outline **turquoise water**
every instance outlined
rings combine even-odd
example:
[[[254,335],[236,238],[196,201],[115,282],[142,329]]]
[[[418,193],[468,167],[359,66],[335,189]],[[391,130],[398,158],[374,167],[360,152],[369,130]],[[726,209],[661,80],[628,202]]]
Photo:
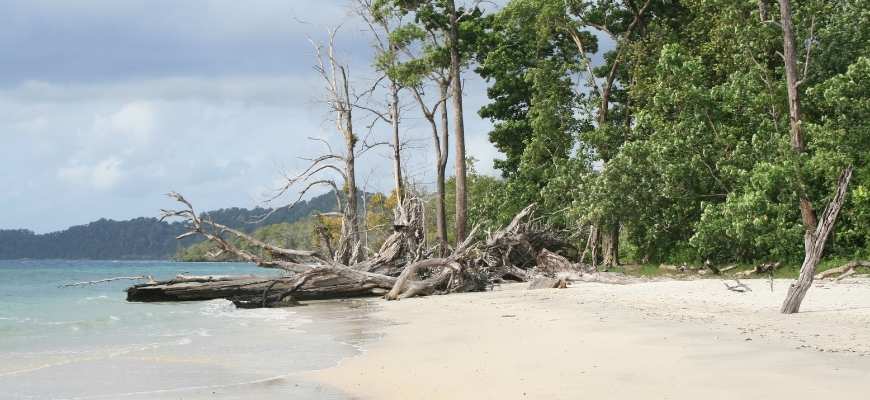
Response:
[[[329,367],[341,359],[355,354],[359,344],[368,339],[366,310],[371,303],[364,301],[325,302],[285,309],[237,310],[226,300],[182,303],[126,303],[124,290],[132,281],[121,281],[82,287],[58,288],[62,284],[119,276],[153,275],[157,280],[181,274],[268,274],[273,272],[240,263],[196,263],[108,261],[0,261],[0,399],[198,399],[292,398],[297,399],[342,399],[341,394],[305,381],[299,376],[300,372]]]

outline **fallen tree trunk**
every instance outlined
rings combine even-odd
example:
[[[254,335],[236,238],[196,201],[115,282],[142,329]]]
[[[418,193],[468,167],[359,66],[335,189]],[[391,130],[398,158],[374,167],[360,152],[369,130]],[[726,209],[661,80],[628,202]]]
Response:
[[[831,278],[836,276],[837,280],[844,278],[846,274],[854,274],[856,269],[861,267],[866,268],[870,268],[870,261],[856,260],[857,261],[852,261],[840,267],[835,268],[821,272],[815,276],[815,279],[826,279]]]
[[[531,281],[527,290],[547,289],[560,288],[558,289],[567,288],[567,283],[565,279],[560,279],[545,277],[538,277]]]
[[[239,305],[258,305],[264,307],[279,305],[289,298],[296,300],[313,300],[371,296],[383,294],[394,286],[396,278],[356,270],[346,267],[315,267],[305,273],[289,277],[270,278],[252,277],[220,277],[216,279],[179,279],[135,285],[127,289],[127,300],[135,302],[190,301],[220,299],[228,299]]]
[[[386,294],[386,298],[391,300],[431,294],[485,290],[497,282],[507,279],[527,281],[541,275],[535,268],[537,264],[551,275],[567,280],[583,274],[583,264],[571,264],[565,257],[549,251],[543,246],[552,246],[560,251],[577,251],[571,245],[559,239],[554,233],[536,226],[533,219],[535,204],[530,205],[517,214],[507,226],[488,235],[485,241],[476,240],[475,230],[446,258],[424,259],[422,244],[423,232],[422,203],[406,201],[394,224],[394,232],[373,258],[350,265],[343,265],[335,261],[338,257],[325,257],[317,253],[276,247],[198,216],[190,203],[176,192],[169,195],[186,207],[181,210],[164,210],[163,218],[176,217],[185,219],[192,229],[179,238],[198,234],[215,243],[221,251],[235,254],[262,267],[284,269],[290,276],[277,278],[235,277],[178,277],[172,280],[135,285],[128,289],[128,301],[189,301],[225,298],[242,307],[267,307],[285,305],[296,300],[332,299]],[[265,252],[265,256],[243,249],[224,239],[221,234],[230,234]]]

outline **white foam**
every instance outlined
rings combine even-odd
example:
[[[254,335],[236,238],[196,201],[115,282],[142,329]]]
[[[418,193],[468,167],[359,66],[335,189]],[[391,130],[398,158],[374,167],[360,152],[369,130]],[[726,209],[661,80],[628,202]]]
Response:
[[[295,329],[302,325],[307,324],[312,322],[312,320],[299,317],[296,312],[283,308],[238,309],[228,300],[219,299],[205,302],[200,309],[200,314],[204,316],[235,320],[238,325],[244,327],[248,327],[259,322],[274,324],[282,328]]]

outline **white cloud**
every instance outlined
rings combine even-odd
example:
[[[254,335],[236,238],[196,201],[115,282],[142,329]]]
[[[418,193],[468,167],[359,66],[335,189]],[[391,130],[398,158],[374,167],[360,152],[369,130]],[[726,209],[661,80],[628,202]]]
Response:
[[[362,81],[372,77],[368,35],[361,35],[359,22],[347,16],[347,1],[225,0],[95,0],[81,3],[58,0],[14,0],[3,2],[0,36],[0,187],[12,189],[0,192],[0,228],[28,227],[43,232],[104,217],[119,219],[156,215],[160,206],[171,206],[162,195],[171,190],[181,191],[201,209],[257,205],[276,185],[280,173],[299,171],[307,163],[297,158],[319,154],[322,145],[306,139],[311,136],[327,138],[339,149],[340,141],[323,106],[317,103],[324,87],[311,69],[313,58],[306,34],[322,40],[327,28],[346,22],[338,38],[339,55],[352,66],[352,78]],[[432,182],[432,149],[427,125],[410,111],[402,133],[417,146],[404,154],[408,176],[427,184]],[[488,123],[475,117],[475,111],[484,99],[481,86],[469,87],[466,118],[469,153],[481,159],[481,164],[491,164],[492,150],[485,137]],[[388,148],[367,152],[358,162],[359,180],[367,182],[367,190],[388,190],[390,183]],[[374,126],[374,134],[386,138],[387,126]],[[358,113],[359,127],[366,127],[371,120]]]
[[[116,112],[112,113],[107,116],[98,116],[95,120],[94,130],[110,137],[119,136],[130,140],[130,144],[138,146],[147,144],[151,136],[155,121],[155,110],[151,103],[140,101],[125,104]]]
[[[57,176],[62,180],[75,185],[82,185],[99,190],[106,190],[115,186],[121,181],[123,174],[121,168],[122,160],[116,157],[110,157],[100,161],[94,165],[86,165],[74,164],[70,166],[61,167],[58,171]]]

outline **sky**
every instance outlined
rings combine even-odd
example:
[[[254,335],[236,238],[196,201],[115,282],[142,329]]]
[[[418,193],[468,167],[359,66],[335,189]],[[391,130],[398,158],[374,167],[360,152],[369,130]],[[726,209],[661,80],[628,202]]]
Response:
[[[159,209],[174,206],[163,194],[173,190],[182,193],[201,210],[261,205],[282,183],[283,174],[294,174],[306,165],[299,157],[317,155],[323,147],[309,136],[340,143],[323,102],[323,85],[313,68],[314,53],[308,39],[324,40],[327,28],[342,25],[336,40],[339,57],[350,65],[352,83],[361,87],[378,77],[370,68],[371,42],[359,20],[349,12],[349,0],[79,0],[0,0],[0,229],[24,228],[43,233],[104,218],[120,220],[158,215]],[[486,103],[484,82],[469,73],[466,83],[466,141],[469,155],[478,159],[477,170],[493,175],[492,160],[499,155],[486,138],[491,124],[476,115],[477,108]],[[422,185],[432,183],[432,151],[427,124],[414,114],[404,122],[406,176]],[[390,189],[389,148],[366,153],[357,169],[359,185],[370,192]],[[373,135],[387,136],[388,125],[375,125]]]

